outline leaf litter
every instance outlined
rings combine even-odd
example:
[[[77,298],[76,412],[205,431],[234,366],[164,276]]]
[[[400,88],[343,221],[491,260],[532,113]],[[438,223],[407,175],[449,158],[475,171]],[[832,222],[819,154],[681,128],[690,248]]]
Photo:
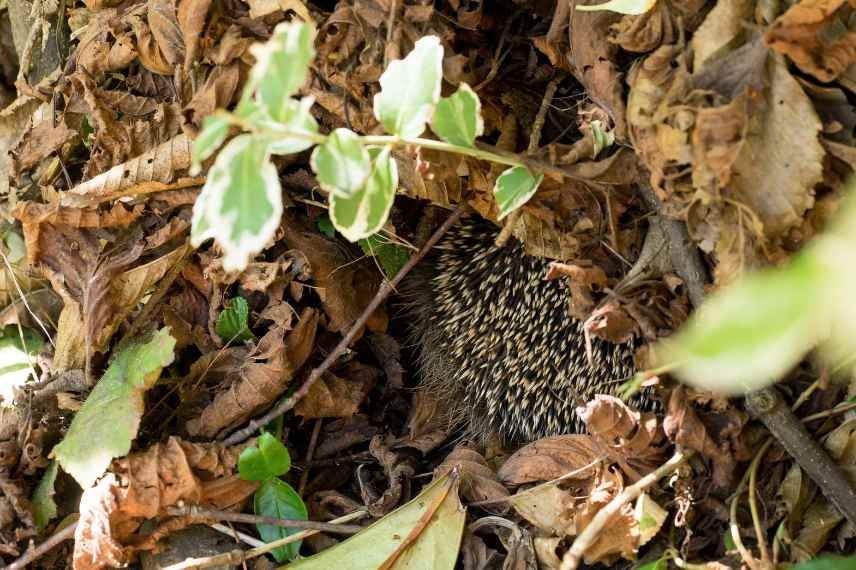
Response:
[[[616,342],[643,338],[636,355],[640,371],[657,362],[658,341],[680,327],[690,314],[686,274],[651,269],[629,284],[620,280],[640,251],[651,208],[640,189],[649,187],[663,218],[684,224],[712,274],[711,290],[734,282],[750,269],[783,264],[825,228],[845,197],[845,182],[855,168],[856,8],[845,0],[805,0],[783,3],[745,0],[510,2],[449,1],[232,2],[143,0],[128,2],[64,3],[63,65],[41,78],[0,62],[0,159],[3,345],[17,352],[0,367],[0,556],[8,563],[77,520],[73,540],[34,562],[39,567],[107,568],[123,566],[201,519],[171,515],[169,508],[189,506],[248,514],[291,513],[327,522],[362,508],[366,529],[349,539],[330,533],[261,531],[262,541],[296,540],[272,547],[277,561],[296,566],[382,568],[566,568],[570,546],[607,506],[667,462],[676,449],[690,456],[668,475],[621,506],[583,552],[584,563],[623,566],[697,562],[719,568],[770,562],[806,562],[823,553],[852,553],[853,528],[782,446],[762,447],[766,432],[735,400],[676,383],[660,370],[635,379],[657,404],[651,413],[608,395],[577,403],[585,432],[544,438],[510,450],[494,441],[459,441],[431,393],[413,390],[415,366],[395,301],[377,307],[346,349],[286,416],[256,428],[287,447],[294,460],[263,483],[240,478],[238,457],[258,440],[228,446],[217,442],[288,399],[358,320],[370,301],[426,238],[421,212],[465,203],[524,243],[527,252],[556,260],[550,277],[568,284],[568,312],[587,323],[588,334]],[[397,146],[390,154],[399,197],[385,215],[344,238],[384,238],[353,246],[330,226],[353,214],[343,197],[326,209],[322,192],[363,187],[347,177],[316,176],[311,166],[347,146],[347,134],[312,158],[303,141],[255,175],[282,186],[284,212],[268,224],[245,268],[220,244],[190,248],[193,209],[212,170],[214,149],[192,169],[192,146],[218,110],[240,108],[254,66],[281,21],[311,21],[316,29],[309,77],[261,95],[271,101],[298,94],[321,131],[418,136],[437,105],[432,132],[465,148],[488,143],[549,167],[535,177],[524,166],[508,172],[472,157]],[[811,359],[786,365],[784,389],[808,427],[852,480],[856,429],[844,403],[853,393],[852,364],[833,371]],[[401,87],[442,75],[441,89],[410,100],[384,83]],[[18,0],[0,4],[0,28],[19,32]],[[228,146],[238,130],[224,122],[212,140]],[[356,174],[365,180],[375,159],[367,153]],[[247,535],[261,528],[244,521],[234,525]],[[355,202],[354,213],[375,208],[365,200]]]

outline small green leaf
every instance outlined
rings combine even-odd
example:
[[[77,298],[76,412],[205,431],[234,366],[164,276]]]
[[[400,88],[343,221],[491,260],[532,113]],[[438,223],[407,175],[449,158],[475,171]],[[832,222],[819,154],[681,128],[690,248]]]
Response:
[[[223,267],[226,271],[244,270],[251,256],[261,251],[273,237],[280,220],[283,206],[280,184],[276,169],[269,159],[265,141],[247,133],[232,139],[219,154],[209,173],[205,184],[194,206],[192,223],[191,242],[195,248],[212,236],[224,250]]]
[[[230,300],[230,306],[222,311],[218,316],[216,327],[217,334],[226,342],[241,342],[255,340],[255,337],[248,327],[249,309],[247,302],[243,297],[236,297]]]
[[[58,463],[54,460],[49,465],[42,477],[33,493],[31,500],[34,511],[34,521],[38,530],[43,530],[53,518],[57,517],[57,506],[53,498],[55,491],[54,487],[56,478],[58,471]]]
[[[39,334],[31,329],[22,327],[20,331],[16,325],[7,325],[0,335],[0,395],[7,405],[11,403],[15,396],[15,390],[23,387],[30,378],[36,377],[35,362],[38,354],[45,342]]]
[[[462,83],[456,92],[448,98],[441,98],[438,103],[431,119],[431,129],[445,141],[458,146],[472,147],[476,138],[483,134],[484,125],[481,113],[481,103],[476,93],[466,84]]]
[[[856,570],[856,556],[843,557],[827,555],[795,565],[792,570]]]
[[[365,185],[351,196],[347,197],[331,193],[329,197],[330,208],[329,215],[336,229],[352,242],[368,237],[381,229],[386,222],[394,200],[398,182],[397,164],[391,155],[391,146],[382,149],[374,161],[371,173]]]
[[[407,138],[417,137],[424,132],[426,123],[430,118],[439,99],[441,90],[443,49],[437,36],[424,36],[416,42],[413,50],[403,59],[391,62],[379,79],[381,90],[374,98],[374,113],[388,133]]]
[[[534,195],[543,179],[543,175],[533,176],[528,169],[522,166],[516,166],[506,170],[497,178],[494,190],[495,198],[499,207],[498,219],[500,220],[524,204]]]
[[[352,197],[363,188],[371,173],[372,167],[369,154],[357,135],[348,129],[341,128],[333,131],[328,137],[325,143],[316,147],[312,154],[311,165],[318,178],[320,185],[331,194],[346,198]]]
[[[227,137],[230,127],[229,114],[218,112],[207,117],[203,123],[202,130],[193,143],[192,154],[192,161],[190,171],[191,176],[199,173],[201,169],[201,163],[210,156],[220,147]]]
[[[313,135],[318,135],[318,125],[310,111],[314,101],[314,97],[305,97],[299,101],[290,98],[287,103],[283,105],[282,116],[279,122],[264,123],[269,132],[268,136],[271,140],[269,147],[271,153],[281,155],[293,154],[307,149],[314,145]]]
[[[367,238],[359,240],[358,244],[366,255],[373,256],[379,261],[387,278],[391,280],[410,259],[410,251],[406,248],[392,242],[379,234],[373,234]]]
[[[657,559],[658,560],[641,565],[633,570],[668,570],[668,561],[664,558]]]
[[[120,350],[75,416],[62,442],[53,448],[53,452],[62,468],[76,479],[83,489],[89,488],[108,466],[113,458],[126,455],[136,434],[144,408],[144,394],[158,379],[162,369],[173,361],[175,341],[165,327],[159,331],[147,342],[127,345]]]
[[[638,15],[643,14],[651,10],[658,0],[611,0],[602,4],[590,5],[577,5],[576,9],[582,11],[605,11],[605,10],[627,15]]]
[[[611,146],[614,142],[614,132],[610,131],[604,131],[602,121],[596,120],[591,122],[590,126],[593,140],[592,159],[596,158],[602,150]]]
[[[257,441],[257,446],[243,450],[239,458],[238,466],[241,479],[251,481],[263,481],[283,475],[289,471],[291,464],[290,455],[287,448],[278,439],[268,432],[263,432]]]
[[[250,72],[249,85],[255,88],[258,102],[267,109],[269,115],[274,121],[287,122],[290,98],[305,81],[309,64],[314,56],[314,32],[310,25],[303,23],[283,22],[276,27],[272,36],[265,44],[253,46],[250,51],[256,57],[256,63]]]
[[[796,258],[790,266],[754,273],[710,297],[677,334],[662,344],[663,364],[675,364],[674,372],[683,382],[723,394],[741,394],[767,386],[777,380],[800,361],[824,333],[824,324],[829,318],[820,295],[811,294],[823,286],[825,273],[807,257]]]
[[[265,481],[255,494],[254,499],[254,506],[255,514],[274,518],[308,520],[308,513],[306,507],[299,495],[289,484],[274,478]],[[257,528],[262,539],[267,543],[301,532],[300,528],[290,528],[261,524],[257,524]],[[295,558],[299,552],[302,540],[282,546],[271,551],[276,560],[281,563]]]
[[[335,235],[335,229],[328,215],[325,214],[319,217],[317,221],[317,226],[319,231],[328,237],[332,239]]]

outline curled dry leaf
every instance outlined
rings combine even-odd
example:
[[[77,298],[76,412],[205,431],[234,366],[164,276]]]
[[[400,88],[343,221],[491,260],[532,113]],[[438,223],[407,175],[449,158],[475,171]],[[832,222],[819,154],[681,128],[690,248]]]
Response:
[[[226,448],[217,444],[193,444],[172,436],[166,443],[155,445],[146,450],[115,461],[109,473],[98,481],[95,486],[84,491],[80,504],[80,517],[75,533],[73,564],[74,570],[96,570],[107,567],[120,567],[127,563],[129,555],[134,551],[133,545],[141,538],[137,533],[142,523],[165,515],[166,508],[182,502],[218,509],[226,509],[239,504],[253,493],[257,483],[242,480],[236,475],[237,459],[243,447]]]
[[[380,375],[376,368],[351,361],[342,372],[342,378],[329,372],[324,374],[312,387],[309,391],[297,404],[294,409],[295,414],[307,419],[327,417],[346,417],[353,416],[357,411],[361,403],[376,384]]]
[[[509,494],[506,488],[498,481],[495,473],[487,464],[483,456],[475,450],[462,446],[457,446],[434,471],[434,478],[437,479],[446,475],[454,469],[458,469],[461,479],[461,492],[464,498],[471,502],[490,501],[507,498]],[[507,509],[507,503],[499,501],[494,505],[488,506],[488,510],[504,513]]]
[[[382,495],[378,498],[371,497],[373,490],[365,486],[365,481],[361,481],[362,494],[370,514],[375,517],[382,517],[391,511],[399,504],[406,489],[409,489],[411,477],[415,474],[415,461],[404,453],[400,453],[393,449],[394,439],[390,434],[373,436],[369,446],[369,451],[378,461],[384,469],[384,474],[389,485]]]
[[[266,407],[270,406],[289,386],[296,373],[304,363],[313,349],[319,314],[313,308],[306,308],[302,313],[297,326],[287,334],[283,328],[274,327],[259,341],[254,354],[250,354],[235,370],[238,379],[215,397],[212,403],[203,410],[199,416],[186,423],[187,432],[194,436],[213,437],[223,430],[241,424]]]
[[[575,434],[543,438],[524,447],[516,452],[502,465],[497,474],[500,481],[507,486],[517,486],[527,483],[553,480],[572,472],[577,471],[604,456],[590,436]],[[592,470],[587,469],[579,474],[579,479],[589,479],[592,475]]]

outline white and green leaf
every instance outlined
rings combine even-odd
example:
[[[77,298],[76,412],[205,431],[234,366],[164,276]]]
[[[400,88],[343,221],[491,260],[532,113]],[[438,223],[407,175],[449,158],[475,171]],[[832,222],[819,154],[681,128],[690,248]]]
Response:
[[[513,211],[525,204],[536,192],[543,179],[543,175],[534,175],[524,166],[515,166],[506,170],[497,178],[494,190],[495,198],[499,207],[498,219],[502,219]]]
[[[282,119],[278,122],[262,123],[268,130],[268,136],[270,140],[269,150],[272,154],[283,155],[297,153],[312,147],[315,143],[313,137],[318,135],[318,124],[309,111],[314,103],[314,97],[305,97],[300,100],[288,99],[288,104],[284,105],[282,111]]]
[[[217,112],[205,118],[201,132],[193,142],[190,174],[195,175],[199,173],[201,169],[201,163],[209,157],[220,147],[227,137],[230,127],[229,114],[222,112]]]
[[[324,143],[316,147],[312,154],[311,161],[312,170],[316,173],[320,186],[334,196],[345,198],[351,198],[364,187],[372,170],[371,160],[368,151],[362,143],[359,136],[347,129],[340,128],[333,131]]]
[[[481,104],[477,95],[466,83],[462,83],[458,89],[452,96],[440,99],[431,119],[431,128],[433,132],[447,142],[459,146],[472,147],[476,138],[483,134],[484,124],[481,112]]]
[[[651,10],[655,5],[658,0],[611,0],[604,3],[593,5],[576,5],[576,9],[580,11],[610,11],[627,15],[638,15],[643,14]]]
[[[442,69],[443,49],[437,36],[424,36],[416,42],[414,48],[405,58],[391,62],[380,78],[381,91],[374,97],[374,113],[388,133],[407,138],[419,137],[425,131],[425,124],[429,121],[440,98],[442,78]]]
[[[329,197],[330,209],[330,218],[335,228],[352,242],[368,237],[380,230],[386,222],[393,204],[398,183],[398,172],[397,165],[391,154],[391,147],[387,146],[380,151],[374,161],[371,173],[365,185],[350,197],[343,197],[332,192]]]
[[[314,56],[314,32],[311,26],[304,23],[284,22],[276,27],[272,36],[266,43],[253,46],[250,51],[256,57],[256,62],[251,71],[248,85],[255,89],[257,99],[261,105],[265,107],[273,120],[283,122],[288,114],[289,99],[305,81],[309,64]]]
[[[213,237],[224,250],[223,267],[226,271],[244,270],[250,258],[262,250],[273,237],[282,213],[281,188],[276,169],[269,159],[266,140],[247,134],[243,134],[230,141],[219,154],[208,175],[206,183],[195,204],[192,221],[191,243],[196,248],[205,240]]]

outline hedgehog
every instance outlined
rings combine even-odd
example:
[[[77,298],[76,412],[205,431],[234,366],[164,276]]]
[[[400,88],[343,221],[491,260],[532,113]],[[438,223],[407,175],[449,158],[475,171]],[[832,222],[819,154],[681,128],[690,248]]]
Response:
[[[583,431],[575,409],[589,401],[596,394],[613,394],[634,372],[634,343],[617,345],[598,338],[591,338],[591,362],[588,356],[582,322],[568,315],[568,291],[560,280],[544,280],[549,260],[527,255],[521,242],[513,239],[502,247],[495,246],[498,229],[490,223],[471,215],[451,228],[409,282],[406,291],[411,309],[411,343],[416,346],[421,389],[438,396],[453,425],[464,424],[465,436],[484,439],[492,435],[507,443],[532,441],[544,436]]]

